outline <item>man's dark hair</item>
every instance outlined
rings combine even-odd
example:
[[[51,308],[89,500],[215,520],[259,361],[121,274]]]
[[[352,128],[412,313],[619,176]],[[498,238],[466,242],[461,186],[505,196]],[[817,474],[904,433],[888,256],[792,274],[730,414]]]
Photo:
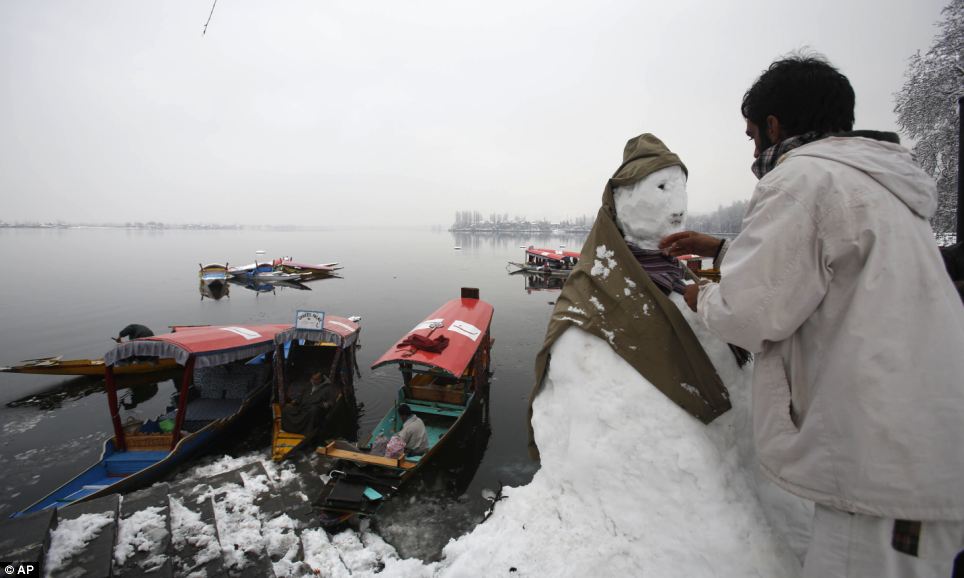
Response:
[[[406,404],[402,404],[398,406],[397,413],[398,411],[399,416],[403,417],[411,415],[412,411],[410,407]]]
[[[812,55],[802,56],[795,55],[774,62],[756,81],[744,95],[741,107],[742,116],[765,131],[767,117],[772,114],[779,120],[781,128],[787,137],[809,132],[832,133],[853,130],[855,97],[850,81],[834,67],[821,57]]]

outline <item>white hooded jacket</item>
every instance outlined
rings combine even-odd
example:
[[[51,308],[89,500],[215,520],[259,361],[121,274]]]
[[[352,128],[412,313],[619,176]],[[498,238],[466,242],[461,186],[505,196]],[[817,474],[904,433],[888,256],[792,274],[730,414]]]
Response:
[[[944,268],[928,219],[936,209],[935,185],[900,145],[857,137],[830,137],[793,149],[756,186],[740,234],[727,251],[721,282],[701,288],[697,311],[708,327],[721,338],[756,353],[753,387],[753,419],[755,443],[763,471],[787,491],[838,509],[883,517],[917,520],[964,520],[964,308]]]

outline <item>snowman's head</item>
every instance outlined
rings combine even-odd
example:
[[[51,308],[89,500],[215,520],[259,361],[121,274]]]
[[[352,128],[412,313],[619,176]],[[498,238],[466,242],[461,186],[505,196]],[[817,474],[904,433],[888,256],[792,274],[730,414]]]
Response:
[[[686,175],[680,165],[674,165],[656,171],[630,185],[615,188],[613,192],[617,223],[627,241],[645,249],[657,250],[660,239],[667,235],[684,230],[687,206]]]

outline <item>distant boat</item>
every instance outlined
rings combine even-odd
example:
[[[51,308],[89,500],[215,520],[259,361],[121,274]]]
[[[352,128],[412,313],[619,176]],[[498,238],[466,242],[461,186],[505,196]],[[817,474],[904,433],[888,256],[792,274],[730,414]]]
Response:
[[[265,282],[288,281],[300,281],[305,275],[298,273],[288,273],[278,269],[274,265],[267,263],[255,263],[244,265],[245,266],[228,268],[228,271],[232,276],[237,278],[252,279]]]
[[[292,326],[286,325],[209,326],[175,327],[173,332],[123,343],[105,355],[105,374],[107,382],[109,411],[112,419],[114,435],[105,442],[101,459],[82,473],[14,516],[18,517],[36,511],[92,499],[112,493],[130,491],[153,483],[222,436],[244,415],[265,403],[270,390],[271,362],[275,335]],[[122,426],[114,373],[122,367],[119,362],[140,356],[158,356],[175,360],[184,368],[177,408],[155,419]]]
[[[212,263],[207,265],[201,264],[200,267],[199,278],[205,285],[220,284],[224,284],[229,276],[227,264]]]
[[[561,249],[553,249],[537,248],[530,245],[525,252],[525,262],[521,263],[509,261],[509,265],[518,268],[514,273],[525,273],[547,275],[559,277],[567,277],[578,262],[581,253],[570,251],[565,251]]]
[[[309,264],[295,261],[290,257],[282,257],[272,261],[272,265],[276,268],[288,273],[296,273],[301,274],[304,280],[332,275],[336,271],[342,269],[337,262],[314,264]]]

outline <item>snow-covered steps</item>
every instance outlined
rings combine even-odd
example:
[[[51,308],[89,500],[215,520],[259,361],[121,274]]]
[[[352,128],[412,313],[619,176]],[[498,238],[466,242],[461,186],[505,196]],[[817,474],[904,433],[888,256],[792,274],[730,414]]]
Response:
[[[140,491],[124,496],[121,502],[121,514],[118,526],[116,543],[114,549],[114,576],[133,577],[169,578],[173,576],[173,570],[169,487],[167,483],[160,483]]]
[[[45,563],[45,575],[50,577],[111,576],[113,555],[117,527],[116,522],[119,511],[120,497],[117,493],[100,498],[64,507],[58,511],[58,521],[50,536],[50,544]]]
[[[42,562],[46,576],[63,577],[145,576],[159,578],[176,577],[293,578],[321,576],[369,575],[399,561],[395,550],[373,532],[348,530],[332,536],[321,527],[308,497],[321,486],[323,465],[313,458],[279,464],[260,459],[223,458],[209,468],[191,472],[176,483],[160,483],[122,497],[115,495],[0,523],[0,559]],[[402,562],[417,567],[421,564],[414,560]]]

